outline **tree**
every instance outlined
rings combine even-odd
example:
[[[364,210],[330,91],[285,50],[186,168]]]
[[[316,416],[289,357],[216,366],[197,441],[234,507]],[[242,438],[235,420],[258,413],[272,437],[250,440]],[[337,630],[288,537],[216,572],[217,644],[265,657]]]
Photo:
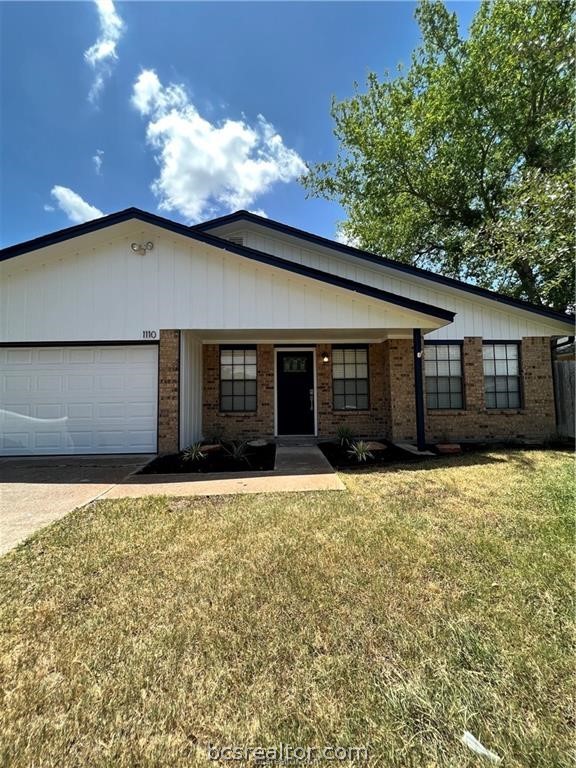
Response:
[[[573,95],[574,61],[573,0],[549,2],[484,1],[476,15],[466,40],[460,36],[456,17],[438,0],[424,0],[415,11],[423,40],[406,72],[400,67],[396,78],[369,76],[365,93],[357,90],[351,99],[331,105],[339,149],[336,160],[314,166],[302,180],[309,194],[339,201],[348,215],[341,227],[345,235],[366,249],[564,311],[574,300],[573,241],[574,148]]]

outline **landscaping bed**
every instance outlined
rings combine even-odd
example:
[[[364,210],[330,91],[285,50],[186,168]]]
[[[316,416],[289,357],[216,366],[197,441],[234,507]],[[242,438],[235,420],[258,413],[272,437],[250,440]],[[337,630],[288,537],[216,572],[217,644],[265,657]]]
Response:
[[[397,462],[417,462],[429,457],[415,455],[407,451],[401,449],[384,439],[356,441],[356,445],[363,443],[367,449],[365,453],[353,452],[352,443],[341,444],[337,441],[328,441],[317,444],[319,448],[330,463],[335,469],[364,469],[377,466],[382,466]]]
[[[274,469],[276,448],[275,444],[254,445],[238,443],[232,443],[212,444],[208,445],[200,444],[195,445],[191,456],[187,456],[187,451],[159,456],[143,468],[138,474],[204,473],[222,473],[256,471],[269,471]]]

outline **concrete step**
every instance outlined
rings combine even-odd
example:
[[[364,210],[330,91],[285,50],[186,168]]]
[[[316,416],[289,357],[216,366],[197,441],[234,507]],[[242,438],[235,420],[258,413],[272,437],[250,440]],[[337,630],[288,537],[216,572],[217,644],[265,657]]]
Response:
[[[281,447],[304,447],[315,446],[319,440],[315,436],[280,436],[275,439],[276,446]]]

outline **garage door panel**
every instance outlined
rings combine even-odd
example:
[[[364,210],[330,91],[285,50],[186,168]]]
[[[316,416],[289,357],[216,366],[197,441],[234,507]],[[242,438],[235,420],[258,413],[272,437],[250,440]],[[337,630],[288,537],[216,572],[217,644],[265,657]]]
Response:
[[[100,362],[106,364],[118,364],[123,365],[129,361],[129,357],[128,350],[122,347],[111,347],[107,348],[101,348],[97,353],[97,357]]]
[[[6,455],[15,454],[21,450],[26,450],[31,453],[30,448],[31,435],[25,432],[16,432],[9,434],[2,434],[0,441],[1,450]]]
[[[59,431],[47,431],[43,432],[37,432],[34,436],[34,447],[39,450],[49,450],[56,453],[60,452],[63,447],[63,439],[64,435]]]
[[[6,378],[4,387],[3,388],[6,393],[18,395],[21,392],[30,392],[32,389],[32,383],[30,377],[22,374],[9,374]]]
[[[80,364],[93,363],[95,360],[95,353],[93,349],[79,348],[70,348],[68,356],[68,361],[72,364]]]
[[[68,403],[66,408],[68,417],[70,421],[85,420],[91,421],[94,417],[94,408],[93,404],[89,403],[77,402],[79,403]]]
[[[72,452],[81,453],[85,453],[89,452],[89,449],[93,447],[94,440],[92,431],[79,432],[77,431],[69,431],[65,436],[65,441],[64,445],[65,451],[72,450]]]
[[[39,419],[59,419],[65,416],[65,406],[61,403],[44,403],[42,404],[37,404],[34,410],[34,416]]]
[[[32,349],[26,348],[10,348],[4,350],[4,353],[0,359],[4,362],[15,364],[24,364],[29,365],[32,361],[32,357],[33,353]]]
[[[111,347],[79,347],[8,349],[0,350],[0,455],[152,452],[156,450],[157,395],[157,347],[117,346]]]
[[[40,365],[47,364],[60,364],[64,362],[64,350],[61,348],[47,348],[43,349],[38,349],[37,360]]]
[[[56,373],[46,374],[42,373],[31,380],[31,390],[35,388],[39,392],[47,392],[52,394],[63,391],[65,387],[65,383],[62,376],[55,372]]]

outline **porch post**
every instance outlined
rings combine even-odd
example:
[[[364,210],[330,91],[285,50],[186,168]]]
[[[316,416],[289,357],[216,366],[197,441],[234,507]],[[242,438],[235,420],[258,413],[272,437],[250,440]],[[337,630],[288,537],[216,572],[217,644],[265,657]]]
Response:
[[[425,427],[424,404],[423,385],[422,364],[423,356],[422,335],[420,329],[414,328],[413,333],[414,369],[416,420],[417,446],[419,450],[425,450]]]

